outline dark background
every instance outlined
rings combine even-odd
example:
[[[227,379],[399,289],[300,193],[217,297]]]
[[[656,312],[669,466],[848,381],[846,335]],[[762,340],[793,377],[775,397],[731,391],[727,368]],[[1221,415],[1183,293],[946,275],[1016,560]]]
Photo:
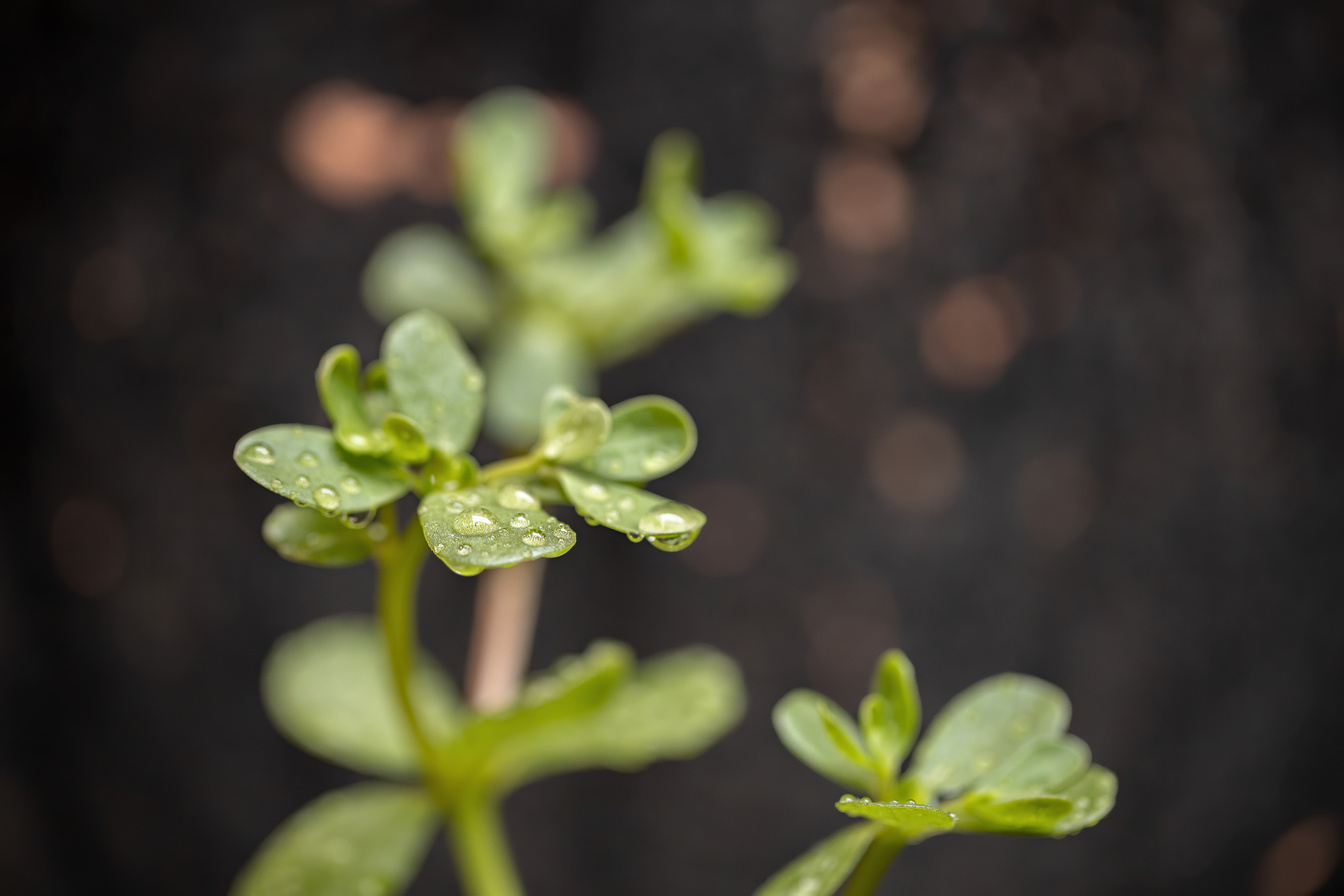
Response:
[[[219,894],[267,832],[308,799],[353,777],[298,752],[268,726],[256,690],[257,669],[274,638],[325,613],[369,607],[373,570],[325,571],[286,565],[258,537],[272,498],[233,469],[229,451],[241,432],[276,421],[321,422],[310,373],[326,346],[348,340],[370,355],[380,330],[358,304],[358,273],[376,241],[397,225],[453,213],[403,197],[348,210],[325,206],[294,183],[276,151],[281,120],[296,94],[319,80],[343,76],[421,104],[516,82],[574,97],[597,122],[602,150],[589,181],[607,221],[634,204],[646,145],[664,127],[686,126],[705,143],[707,191],[750,188],[777,206],[804,267],[802,283],[763,321],[720,318],[604,375],[604,398],[664,391],[695,413],[703,447],[666,488],[725,509],[730,529],[678,559],[585,527],[574,552],[549,566],[537,664],[610,635],[646,654],[700,640],[723,647],[743,664],[752,701],[744,724],[703,758],[630,776],[593,772],[534,785],[507,806],[524,877],[532,893],[746,894],[805,846],[839,826],[834,788],[791,759],[772,736],[768,709],[792,686],[822,687],[852,710],[879,649],[898,644],[913,657],[930,711],[977,678],[1012,668],[1057,681],[1075,700],[1074,728],[1122,781],[1116,811],[1098,827],[1062,842],[940,837],[899,859],[886,893],[1308,893],[1257,868],[1269,850],[1330,869],[1344,794],[1342,675],[1344,487],[1340,311],[1344,290],[1344,7],[1334,2],[929,2],[923,33],[933,103],[923,135],[895,153],[921,196],[908,246],[862,263],[827,248],[812,219],[817,162],[842,139],[825,108],[814,35],[820,0],[594,0],[582,3],[6,2],[0,9],[3,78],[4,394],[0,632],[0,889],[7,893]],[[958,278],[996,271],[1034,249],[1065,261],[1077,280],[1071,324],[1027,341],[1000,377],[980,389],[949,389],[920,366],[919,324],[929,299]],[[1011,83],[999,119],[978,117],[1005,78],[976,94],[968,65],[985,48],[1031,64],[1087,40],[1117,49],[1136,73],[1122,109],[1049,135],[1015,121]],[[874,433],[909,408],[934,414],[957,435],[964,457],[956,500],[925,514],[885,504],[869,480]],[[72,323],[72,285],[81,260],[109,247],[136,264],[145,303],[132,328],[91,342]],[[462,668],[472,586],[436,566],[425,578],[424,637],[452,669]],[[816,365],[855,350],[875,356],[870,375],[838,379]],[[1043,540],[1029,508],[1055,500],[1077,524]],[[413,893],[456,892],[441,844]],[[719,561],[738,549],[756,560],[745,571]],[[1303,818],[1318,837],[1278,839]]]

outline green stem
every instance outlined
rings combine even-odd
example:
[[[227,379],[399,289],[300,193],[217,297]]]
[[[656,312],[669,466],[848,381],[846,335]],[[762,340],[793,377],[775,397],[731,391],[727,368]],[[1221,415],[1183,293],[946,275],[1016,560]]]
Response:
[[[905,845],[905,840],[892,832],[882,831],[870,844],[852,874],[842,896],[871,896],[884,876],[889,866]]]
[[[486,482],[498,479],[530,474],[542,463],[543,459],[540,455],[533,453],[505,459],[489,464],[482,468],[477,481]]]
[[[522,896],[523,890],[516,872],[502,824],[499,801],[493,795],[481,793],[465,793],[459,795],[448,815],[449,840],[454,853],[465,893],[469,896]]]
[[[416,631],[416,606],[420,571],[427,549],[418,517],[413,517],[402,534],[390,540],[378,558],[378,610],[388,653],[397,698],[428,775],[437,766],[437,751],[425,732],[418,715],[411,695],[411,678],[417,642]]]

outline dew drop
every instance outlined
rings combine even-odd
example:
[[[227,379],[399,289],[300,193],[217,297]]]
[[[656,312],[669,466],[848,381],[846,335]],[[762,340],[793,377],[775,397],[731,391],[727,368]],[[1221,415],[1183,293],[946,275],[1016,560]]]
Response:
[[[290,431],[293,436],[299,436],[303,435],[303,431],[302,427],[298,426],[293,426]]]
[[[529,525],[530,520],[526,513],[519,512],[512,517],[509,524],[514,528],[524,528]]]
[[[541,529],[533,528],[524,533],[521,540],[527,545],[535,547],[541,546],[547,543],[547,536]]]
[[[472,545],[464,543],[457,546],[456,551],[458,555],[464,556],[472,552]]]
[[[302,466],[312,468],[317,467],[319,462],[315,452],[305,450],[298,455],[297,463]]]
[[[464,509],[465,505],[459,501],[452,501],[446,505],[446,509],[453,514],[461,513]]]
[[[535,510],[540,509],[541,505],[539,500],[523,487],[516,484],[507,484],[498,491],[497,500],[500,505],[511,510]]]
[[[615,523],[619,520],[621,515],[619,511],[615,509],[611,509],[606,512],[603,518],[606,523]]]
[[[468,390],[477,391],[483,387],[484,383],[484,378],[481,372],[475,369],[468,369],[463,376],[463,384]]]
[[[635,500],[629,495],[623,497],[618,501],[617,506],[620,510],[628,512],[635,508]]]
[[[341,500],[337,490],[327,485],[322,485],[313,490],[313,497],[315,502],[319,508],[325,511],[334,511],[339,508]]]
[[[473,506],[481,504],[484,500],[481,494],[472,490],[464,496],[463,500],[466,505]]]
[[[479,508],[463,512],[454,518],[451,525],[458,534],[471,536],[487,534],[501,527],[499,521],[488,509]]]
[[[351,451],[361,452],[368,449],[370,440],[364,433],[351,433],[347,432],[342,434]]]
[[[673,457],[670,453],[662,451],[656,451],[644,457],[641,461],[641,467],[646,472],[654,472],[665,468]]]
[[[353,476],[347,475],[340,480],[340,486],[343,491],[349,494],[358,494],[362,492],[362,484],[359,479]]]
[[[242,459],[255,463],[269,466],[275,463],[275,454],[271,447],[263,442],[253,442],[242,451]]]
[[[277,490],[282,489],[284,485],[283,481],[277,478],[273,478],[270,482],[270,486],[272,490]]]
[[[599,521],[595,518],[586,516],[582,516],[584,522],[591,526],[595,526],[599,525]]]
[[[640,542],[644,539],[643,535],[637,532],[630,532],[626,534],[630,541],[636,543]]]
[[[594,482],[587,485],[584,490],[586,496],[598,502],[609,500],[610,493],[606,486],[600,483]]]
[[[434,553],[439,554],[443,552],[445,548],[445,543],[439,542],[434,545]]]
[[[664,535],[684,532],[693,526],[693,513],[690,508],[675,502],[664,502],[654,507],[639,520],[638,528],[647,535]]]
[[[308,488],[311,484],[311,480],[306,475],[300,474],[296,477],[295,482],[296,486],[300,488]]]

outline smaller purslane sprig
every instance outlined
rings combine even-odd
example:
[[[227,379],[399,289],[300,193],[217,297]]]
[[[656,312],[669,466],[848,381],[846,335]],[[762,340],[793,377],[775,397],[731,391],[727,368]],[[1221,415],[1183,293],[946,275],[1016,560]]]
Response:
[[[1108,814],[1114,803],[1118,780],[1110,770],[1093,764],[1087,744],[1067,732],[1070,715],[1069,698],[1057,687],[1034,677],[1009,673],[983,680],[955,697],[934,719],[916,748],[922,710],[912,665],[903,652],[892,649],[879,658],[870,693],[861,701],[858,722],[820,693],[795,689],[776,705],[772,719],[780,739],[798,759],[836,784],[863,795],[845,794],[835,805],[842,813],[865,820],[822,841],[770,879],[755,896],[830,896],[849,880],[847,896],[870,893],[895,855],[905,846],[945,832],[1063,837],[1095,824]],[[901,764],[914,752],[903,773]]]
[[[690,545],[706,521],[701,512],[639,487],[682,466],[696,449],[696,429],[688,413],[677,402],[658,396],[639,397],[612,407],[559,386],[548,393],[540,411],[540,439],[529,453],[482,468],[467,452],[476,441],[484,399],[485,376],[451,325],[433,312],[416,311],[397,319],[386,330],[379,359],[362,370],[358,351],[344,344],[326,352],[317,368],[317,389],[332,428],[277,424],[248,433],[237,444],[234,459],[249,477],[294,503],[273,510],[262,530],[267,541],[287,560],[321,566],[348,566],[371,557],[389,532],[376,518],[380,511],[412,490],[422,497],[417,514],[430,550],[454,571],[464,575],[565,553],[576,541],[574,530],[544,510],[545,505],[572,504],[585,519],[672,552]]]

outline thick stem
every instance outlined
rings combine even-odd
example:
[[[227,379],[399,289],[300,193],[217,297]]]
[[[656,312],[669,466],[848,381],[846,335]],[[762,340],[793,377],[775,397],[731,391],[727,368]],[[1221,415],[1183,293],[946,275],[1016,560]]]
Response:
[[[523,892],[503,828],[498,799],[490,795],[479,793],[460,794],[448,815],[448,834],[466,896],[522,896]]]
[[[428,777],[437,763],[435,747],[428,738],[420,721],[411,693],[411,680],[417,646],[416,627],[416,607],[420,571],[427,548],[418,518],[413,516],[404,532],[393,541],[379,558],[378,611],[387,647],[397,699],[419,750]]]
[[[477,590],[474,625],[468,654],[465,690],[468,703],[479,712],[497,711],[513,703],[529,661],[544,571],[544,560],[537,560],[506,568],[489,570],[482,574]]]
[[[871,842],[852,874],[842,896],[871,896],[884,876],[889,866],[905,845],[906,840],[883,831]]]

